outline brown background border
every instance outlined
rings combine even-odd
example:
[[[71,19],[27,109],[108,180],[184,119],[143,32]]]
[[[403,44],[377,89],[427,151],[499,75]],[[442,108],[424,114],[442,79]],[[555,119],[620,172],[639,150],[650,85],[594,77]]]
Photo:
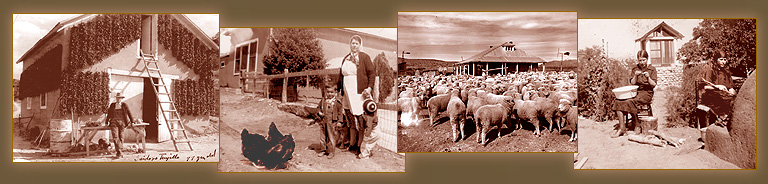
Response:
[[[0,159],[2,163],[0,174],[3,183],[74,183],[87,182],[120,183],[168,182],[177,183],[309,183],[360,183],[517,183],[522,182],[569,183],[763,183],[767,181],[768,175],[758,170],[593,170],[586,171],[572,170],[572,154],[564,153],[476,153],[432,154],[420,153],[407,155],[406,173],[308,173],[217,173],[216,163],[11,163],[11,94],[10,85],[12,73],[12,13],[220,13],[222,27],[279,27],[284,26],[307,27],[397,27],[397,11],[578,11],[579,18],[758,18],[758,51],[764,50],[766,23],[768,16],[768,2],[734,0],[681,2],[669,0],[653,0],[626,2],[620,1],[577,1],[559,0],[503,1],[479,0],[468,2],[449,0],[437,0],[413,2],[404,0],[390,0],[373,2],[353,1],[315,1],[301,2],[290,0],[257,1],[205,0],[192,0],[169,2],[154,0],[142,0],[109,2],[98,0],[46,1],[25,0],[4,3],[0,8],[5,15],[0,32],[0,51],[6,60],[2,66],[4,78],[8,82],[0,92],[2,107],[1,113],[6,123],[0,126]],[[767,125],[758,125],[758,169],[765,170],[766,130]],[[765,64],[765,54],[758,52],[758,66]]]

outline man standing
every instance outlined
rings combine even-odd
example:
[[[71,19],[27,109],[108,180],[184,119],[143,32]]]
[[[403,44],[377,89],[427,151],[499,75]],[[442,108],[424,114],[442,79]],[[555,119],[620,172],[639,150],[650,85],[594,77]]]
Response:
[[[107,112],[106,123],[111,129],[111,136],[115,145],[116,154],[116,158],[121,158],[122,154],[121,147],[122,149],[123,135],[124,129],[131,124],[133,117],[127,105],[122,102],[123,96],[118,92],[115,97],[115,102],[111,103]]]

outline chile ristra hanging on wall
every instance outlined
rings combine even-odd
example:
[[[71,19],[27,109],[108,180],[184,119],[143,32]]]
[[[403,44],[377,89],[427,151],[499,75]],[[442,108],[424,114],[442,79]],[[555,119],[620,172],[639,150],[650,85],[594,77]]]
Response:
[[[218,51],[213,49],[208,48],[177,20],[172,18],[171,15],[160,15],[158,19],[158,31],[159,43],[163,45],[170,51],[172,55],[201,76],[201,80],[174,80],[172,93],[179,113],[183,115],[213,115],[218,114],[218,103],[216,102],[218,92],[214,88],[216,84],[213,81],[211,71],[218,67]]]
[[[172,18],[171,15],[160,15],[158,19],[158,31],[159,43],[163,45],[169,50],[173,56],[189,67],[196,73],[205,78],[211,76],[211,71],[218,67],[218,50],[208,48],[203,44],[201,40],[197,39],[191,31],[187,29],[177,20]]]
[[[68,114],[73,112],[77,114],[86,115],[101,114],[105,113],[109,102],[109,74],[102,72],[76,72],[72,73],[65,73],[62,79],[59,106],[63,114]]]
[[[128,45],[136,41],[140,38],[141,28],[141,16],[137,14],[103,14],[81,23],[73,26],[71,29],[69,65],[67,69],[74,71],[88,67],[100,62],[104,59],[115,54]]]

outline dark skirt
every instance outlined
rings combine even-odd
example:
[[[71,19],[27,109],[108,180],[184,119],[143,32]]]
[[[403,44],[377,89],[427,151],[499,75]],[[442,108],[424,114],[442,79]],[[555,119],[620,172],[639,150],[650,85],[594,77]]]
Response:
[[[717,90],[706,90],[702,95],[701,100],[701,104],[706,106],[712,109],[716,114],[721,116],[724,115],[730,115],[732,111],[732,104],[734,97],[729,95],[724,92]]]
[[[653,95],[652,91],[638,91],[638,95],[633,98],[627,99],[618,99],[614,101],[612,109],[615,111],[623,111],[635,114],[638,112],[638,106],[640,105],[644,105],[652,103]]]

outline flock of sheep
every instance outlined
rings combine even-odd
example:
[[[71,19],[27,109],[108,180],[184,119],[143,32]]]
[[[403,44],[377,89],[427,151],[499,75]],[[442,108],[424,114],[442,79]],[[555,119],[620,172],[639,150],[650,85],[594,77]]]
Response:
[[[447,116],[452,127],[452,136],[454,143],[468,137],[464,130],[465,124],[474,122],[477,134],[477,142],[485,146],[488,142],[487,135],[490,130],[497,129],[497,138],[501,138],[501,129],[503,124],[510,128],[515,127],[515,130],[522,128],[522,123],[526,122],[532,124],[535,129],[532,133],[540,138],[541,134],[540,128],[542,122],[548,124],[547,131],[552,132],[556,127],[559,132],[566,129],[571,131],[571,137],[569,141],[577,140],[576,130],[577,112],[575,105],[577,91],[576,86],[576,72],[521,72],[516,74],[485,76],[454,75],[446,76],[399,76],[398,112],[402,124],[410,124],[412,120],[418,123],[420,111],[428,110],[430,125],[434,126],[441,117]]]

